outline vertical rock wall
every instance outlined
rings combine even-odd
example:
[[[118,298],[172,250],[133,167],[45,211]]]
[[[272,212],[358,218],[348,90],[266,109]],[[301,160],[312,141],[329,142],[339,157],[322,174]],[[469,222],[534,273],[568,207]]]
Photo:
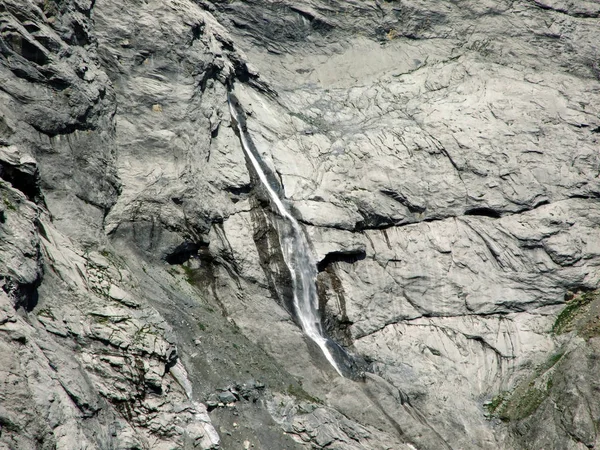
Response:
[[[542,1],[481,2],[361,1],[150,1],[114,2],[1,0],[0,11],[0,447],[78,449],[262,448],[417,449],[593,448],[597,444],[594,373],[597,356],[596,306],[600,259],[600,133],[599,6],[594,2]],[[253,178],[230,123],[225,94],[232,86],[245,108],[249,133],[308,235],[319,262],[318,287],[329,333],[370,366],[359,382],[340,378],[293,322],[285,308],[290,289],[273,226],[277,218]]]

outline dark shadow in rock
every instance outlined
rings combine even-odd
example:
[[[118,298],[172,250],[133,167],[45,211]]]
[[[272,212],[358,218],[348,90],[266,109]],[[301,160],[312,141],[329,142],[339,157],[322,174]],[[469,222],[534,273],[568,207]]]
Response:
[[[229,186],[225,187],[225,190],[236,196],[241,196],[247,194],[248,194],[252,191],[253,187],[250,183],[245,185],[237,186]]]
[[[2,277],[4,282],[2,288],[6,294],[13,298],[15,302],[15,309],[23,308],[25,311],[30,312],[37,306],[39,298],[38,292],[38,288],[41,283],[41,275],[34,282],[25,284],[20,284],[11,278],[7,277]]]
[[[546,199],[539,202],[534,205],[533,209],[543,206],[551,204],[550,203],[550,201]]]
[[[20,305],[28,312],[30,312],[37,306],[39,298],[38,291],[37,289],[41,281],[39,280],[34,283],[22,286],[19,290],[20,300]]]
[[[352,324],[348,317],[346,307],[345,293],[342,283],[335,270],[335,266],[331,265],[326,267],[324,271],[320,272],[317,278],[317,290],[319,298],[319,310],[321,314],[323,325],[328,335],[332,337],[335,341],[347,347],[353,344],[353,339],[349,329]],[[336,302],[339,310],[339,314],[334,314],[325,306],[332,301]]]
[[[600,198],[600,192],[590,192],[586,194],[574,194],[570,196],[569,195],[569,199],[595,199]]]
[[[192,242],[184,242],[175,248],[172,252],[165,256],[165,261],[172,265],[178,264],[182,264],[189,260],[193,256],[198,254],[198,251],[203,244]]]
[[[8,163],[0,162],[0,177],[11,184],[16,189],[22,192],[30,201],[35,202],[41,198],[41,195],[39,183],[39,176],[37,168],[32,164],[24,164],[19,167],[14,166]]]
[[[464,215],[478,216],[482,216],[492,218],[499,218],[501,217],[501,213],[491,208],[485,207],[476,207],[478,208],[473,208],[469,210],[465,211]]]
[[[361,260],[364,260],[366,256],[366,252],[363,250],[350,250],[348,251],[336,251],[328,253],[322,260],[318,262],[317,267],[319,272],[323,271],[331,264],[338,262],[345,262],[351,264]]]
[[[75,20],[71,21],[72,32],[69,36],[65,36],[65,39],[70,45],[83,46],[90,44],[90,39],[87,28],[81,23]]]
[[[277,232],[276,220],[282,220],[277,216],[268,213],[260,203],[259,198],[253,197],[251,199],[252,210],[251,214],[254,227],[254,232],[253,237],[259,256],[259,261],[268,282],[268,287],[273,297],[277,302],[281,306],[288,312],[296,324],[299,324],[293,302],[292,278],[283,257]]]
[[[23,36],[13,34],[12,39],[8,42],[10,42],[13,51],[19,54],[27,60],[39,65],[43,65],[48,64],[49,61],[48,58],[40,48],[22,37]]]
[[[427,209],[423,206],[415,204],[401,194],[397,192],[386,189],[378,191],[382,194],[396,201],[407,208],[413,214],[418,213],[422,213]]]
[[[390,217],[379,214],[373,211],[360,210],[359,212],[363,217],[363,219],[355,223],[355,231],[361,231],[375,229],[383,229],[391,227],[397,225]]]
[[[316,16],[308,10],[302,8],[297,6],[291,5],[290,9],[306,19],[310,22],[311,26],[314,30],[319,31],[326,32],[331,30],[335,27],[332,24],[323,19]]]

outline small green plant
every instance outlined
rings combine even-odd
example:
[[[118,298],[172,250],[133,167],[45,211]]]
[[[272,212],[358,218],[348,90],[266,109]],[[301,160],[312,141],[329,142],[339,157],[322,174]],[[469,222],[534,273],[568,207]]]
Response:
[[[496,396],[490,400],[490,402],[485,404],[484,406],[487,410],[490,415],[494,415],[499,408],[505,401],[510,393],[503,391]]]
[[[198,322],[198,326],[201,331],[205,331],[207,329],[206,325],[200,322]]]
[[[8,198],[4,197],[3,200],[4,204],[6,208],[7,209],[11,211],[16,211],[17,209],[17,208]]]
[[[40,309],[37,313],[37,315],[43,317],[47,317],[51,319],[55,320],[56,318],[50,309],[44,308],[45,309]]]
[[[186,281],[190,284],[193,285],[195,280],[194,274],[195,276],[195,271],[189,267],[184,265],[182,267],[184,272]]]

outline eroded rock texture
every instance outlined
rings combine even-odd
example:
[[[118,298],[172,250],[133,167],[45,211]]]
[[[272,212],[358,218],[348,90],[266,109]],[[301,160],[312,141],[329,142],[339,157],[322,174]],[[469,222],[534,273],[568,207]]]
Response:
[[[230,1],[0,0],[0,448],[15,449],[303,449],[581,449],[598,447],[598,290],[600,275],[600,5],[593,1],[295,1],[238,0]],[[229,119],[227,89],[234,89],[246,112],[248,131],[308,236],[319,266],[319,299],[328,333],[356,356],[364,371],[354,380],[340,378],[289,315],[290,280],[279,249],[277,218],[246,159]]]

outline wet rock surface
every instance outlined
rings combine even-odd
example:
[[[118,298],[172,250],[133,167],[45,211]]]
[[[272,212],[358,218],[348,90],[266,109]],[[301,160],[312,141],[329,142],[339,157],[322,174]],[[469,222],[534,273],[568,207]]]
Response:
[[[106,449],[235,448],[421,449],[592,448],[597,446],[597,293],[600,277],[600,53],[600,8],[596,2],[538,1],[483,2],[363,1],[179,1],[114,2],[3,0],[0,9],[0,448]],[[290,279],[279,249],[277,218],[245,157],[228,115],[227,90],[233,88],[245,110],[248,133],[309,239],[319,271],[317,283],[327,333],[365,364],[356,380],[340,378],[315,345],[303,335],[289,313]]]

